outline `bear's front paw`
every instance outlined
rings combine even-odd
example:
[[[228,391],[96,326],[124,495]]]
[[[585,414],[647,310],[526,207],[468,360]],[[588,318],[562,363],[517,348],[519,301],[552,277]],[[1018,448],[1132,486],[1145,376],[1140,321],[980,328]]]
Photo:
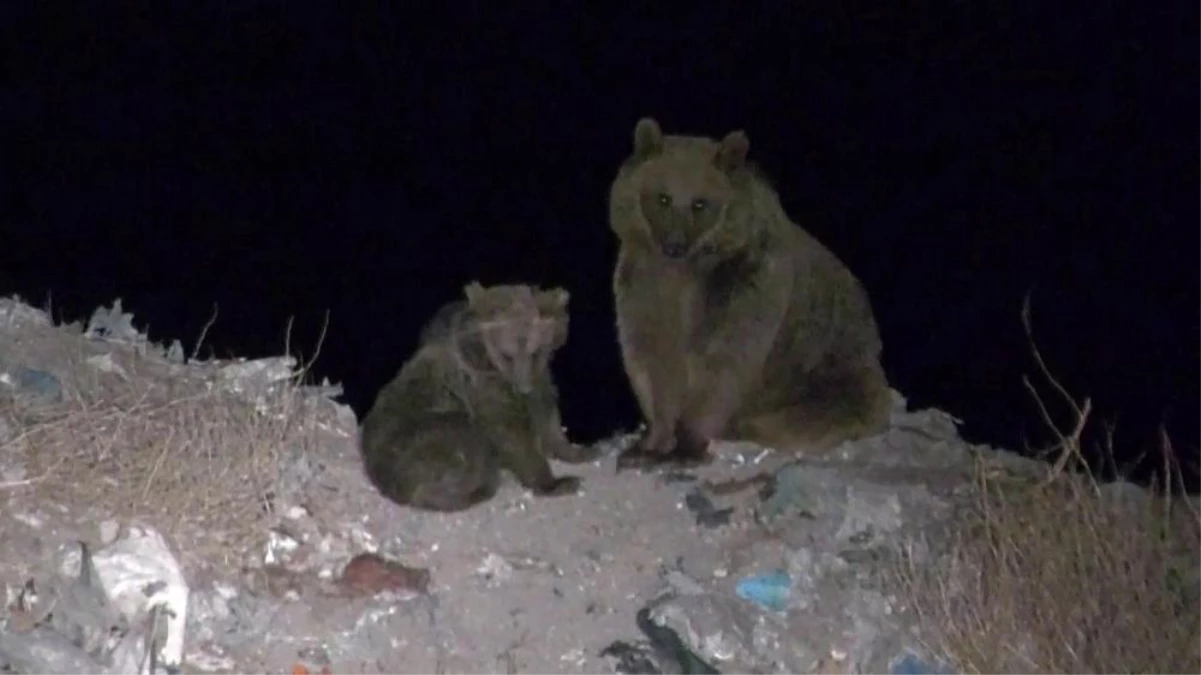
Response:
[[[633,468],[646,468],[669,461],[671,453],[675,450],[675,438],[673,434],[662,431],[671,427],[651,424],[634,446],[621,453],[617,460],[617,471]]]
[[[677,428],[675,448],[670,457],[672,462],[685,467],[695,467],[708,464],[713,460],[713,456],[708,452],[709,439],[695,432],[689,426],[681,425]]]
[[[676,436],[673,430],[675,425],[651,423],[648,428],[638,440],[635,447],[638,451],[648,454],[667,455],[675,449],[676,441]]]

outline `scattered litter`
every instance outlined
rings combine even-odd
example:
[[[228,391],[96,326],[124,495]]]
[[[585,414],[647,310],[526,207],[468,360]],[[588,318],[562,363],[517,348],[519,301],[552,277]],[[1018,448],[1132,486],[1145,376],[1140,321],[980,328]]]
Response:
[[[617,455],[634,446],[642,434],[644,427],[640,426],[638,429],[632,432],[616,434],[609,438],[598,441],[593,447],[597,450],[599,456],[604,457],[612,457]]]
[[[84,335],[87,339],[98,339],[115,342],[140,343],[146,341],[146,336],[134,328],[132,322],[134,314],[122,312],[122,298],[116,298],[110,308],[100,307],[95,309],[89,320]]]
[[[62,674],[102,672],[103,666],[67,638],[48,628],[39,626],[24,634],[8,630],[0,631],[0,665],[6,672]]]
[[[180,340],[178,339],[174,339],[171,344],[166,353],[167,360],[173,363],[182,364],[186,363],[187,358]]]
[[[92,366],[103,372],[116,374],[126,381],[129,377],[125,370],[117,363],[114,360],[111,353],[90,356],[85,361]]]
[[[33,307],[22,301],[20,295],[15,295],[10,298],[0,298],[0,319],[8,329],[21,328],[25,324],[36,326],[48,326],[52,324],[49,316],[43,311]]]
[[[760,465],[765,459],[775,454],[775,450],[748,441],[734,440],[713,441],[710,446],[711,451],[725,464],[732,467],[752,467]]]
[[[280,527],[276,527],[269,530],[263,561],[264,565],[274,565],[281,564],[289,558],[300,546],[298,539]]]
[[[34,580],[27,581],[15,601],[7,607],[10,619],[0,634],[0,667],[10,671],[32,673],[110,672],[149,675],[157,671],[159,647],[179,665],[183,653],[176,653],[177,645],[166,646],[162,637],[165,630],[168,642],[181,632],[173,634],[165,627],[173,618],[162,620],[163,604],[146,606],[127,602],[119,583],[112,583],[112,557],[93,556],[86,544],[78,541],[78,549],[70,553],[78,560],[78,572],[48,579],[44,592],[39,592]],[[147,586],[136,591],[145,598],[155,590]],[[183,621],[172,628],[182,632]]]
[[[584,650],[580,648],[574,648],[562,654],[559,658],[560,662],[571,664],[578,668],[583,666],[586,658]]]
[[[512,565],[503,557],[495,553],[489,552],[485,557],[478,568],[476,570],[476,574],[488,581],[504,581],[511,577],[513,570]]]
[[[943,664],[928,661],[917,656],[911,652],[907,652],[892,663],[889,672],[893,675],[954,675],[955,670]]]
[[[695,483],[697,480],[697,476],[677,470],[669,470],[662,475],[662,482],[666,484]]]
[[[663,578],[667,583],[672,595],[689,595],[705,593],[706,589],[703,585],[679,569],[673,569],[665,567],[661,569],[661,574]]]
[[[44,405],[49,405],[60,403],[63,398],[62,388],[58,378],[51,373],[42,370],[17,366],[0,374],[0,382],[10,388],[15,396],[33,404]]]
[[[279,356],[238,362],[223,366],[217,372],[216,377],[219,388],[248,398],[256,403],[260,408],[264,407],[264,399],[277,390],[280,385],[291,381],[295,375],[294,369],[298,361],[292,356]]]
[[[848,491],[844,518],[835,536],[838,540],[852,543],[862,546],[870,543],[885,534],[897,531],[902,527],[901,504],[896,494],[881,495],[869,494],[861,494],[856,491]]]
[[[753,602],[773,611],[785,611],[791,594],[792,579],[784,570],[778,570],[769,573],[745,577],[736,584],[736,592],[739,597]]]
[[[641,675],[664,673],[698,673],[715,674],[720,672],[690,648],[676,630],[658,623],[652,617],[652,608],[670,598],[664,597],[637,611],[635,619],[636,626],[646,639],[633,642],[618,640],[612,642],[599,652],[598,656],[610,659],[615,672]]]
[[[664,658],[668,658],[677,665],[680,673],[720,674],[720,671],[715,668],[701,658],[689,648],[674,630],[656,623],[650,618],[650,607],[645,607],[636,614],[636,624],[646,637],[657,652]]]
[[[218,379],[228,384],[231,389],[240,393],[251,382],[263,385],[291,379],[297,362],[294,356],[279,356],[238,362],[221,367],[217,374]]]
[[[302,385],[302,390],[313,395],[333,400],[341,397],[344,393],[341,383],[331,383],[328,377],[323,377],[321,385]]]
[[[237,667],[233,659],[226,655],[212,653],[205,651],[194,652],[190,653],[187,659],[190,671],[200,673],[210,673],[220,671],[237,672]]]
[[[813,518],[817,515],[818,505],[817,500],[808,490],[809,482],[805,474],[805,467],[798,463],[792,463],[781,468],[773,474],[772,481],[763,490],[764,499],[757,511],[757,517],[766,522],[774,521],[787,514],[795,514],[805,517]]]
[[[697,490],[693,490],[685,496],[685,503],[688,508],[695,516],[696,524],[710,529],[728,525],[734,510],[733,507],[718,509],[707,496]]]
[[[420,593],[427,592],[431,576],[427,569],[407,566],[397,561],[387,559],[375,553],[364,553],[356,556],[349,561],[344,569],[340,582],[349,595],[368,596],[384,591],[402,592],[409,591]]]
[[[292,675],[311,675],[315,674],[328,675],[332,673],[331,660],[326,650],[319,647],[307,647],[300,650],[297,655],[298,659],[291,671]]]
[[[948,515],[962,507],[976,458],[1016,464],[1027,460],[961,441],[953,418],[936,411],[893,412],[903,426],[777,471],[731,471],[784,459],[753,443],[714,443],[715,463],[694,471],[662,469],[654,477],[612,473],[613,456],[637,441],[637,431],[596,442],[601,459],[577,467],[589,489],[564,500],[522,499],[514,482],[503,483],[496,498],[461,513],[422,513],[398,507],[377,494],[365,478],[354,441],[359,425],[350,407],[321,400],[342,394],[340,386],[299,384],[293,358],[190,363],[180,342],[151,350],[118,300],[94,312],[86,330],[52,325],[44,313],[0,298],[0,392],[63,396],[63,415],[30,415],[0,407],[1,540],[10,555],[0,558],[0,672],[168,672],[186,641],[188,672],[584,672],[648,673],[814,672],[877,672],[936,675],[952,672],[935,659],[904,653],[903,646],[930,643],[905,605],[877,585],[889,551],[898,544],[923,568],[940,564]],[[120,525],[135,515],[187,546],[173,557],[157,532],[128,537]],[[760,475],[767,488],[719,494],[712,484],[732,473]],[[1194,553],[1179,563],[1188,588],[1197,589]],[[241,399],[268,393],[269,416]],[[64,545],[80,560],[76,568],[60,565]],[[1141,503],[1141,487],[1114,485]],[[1196,590],[1180,595],[1195,609]],[[752,508],[759,522],[740,518]],[[244,395],[211,395],[219,388]]]
[[[893,407],[889,417],[893,428],[918,430],[934,438],[949,440],[955,440],[958,436],[958,428],[963,425],[963,420],[944,411],[933,409],[926,409],[915,411],[909,411],[906,398],[894,389],[892,393]]]
[[[624,641],[619,640],[611,643],[599,652],[599,656],[615,659],[614,668],[615,672],[627,675],[657,675],[664,672],[654,661],[653,648],[648,643],[637,645]]]
[[[545,571],[560,576],[561,572],[558,568],[540,559],[527,556],[516,556],[511,558],[489,551],[475,571],[475,573],[486,581],[490,587],[510,580],[515,570],[534,570]]]
[[[189,589],[178,562],[161,535],[155,529],[141,525],[131,525],[123,538],[99,550],[92,558],[100,588],[112,606],[131,622],[149,621],[158,624],[160,608],[165,620],[165,638],[162,644],[162,663],[171,668],[182,663],[188,609]],[[64,559],[64,567],[69,569],[79,566],[81,578],[87,569],[80,552],[69,552]]]

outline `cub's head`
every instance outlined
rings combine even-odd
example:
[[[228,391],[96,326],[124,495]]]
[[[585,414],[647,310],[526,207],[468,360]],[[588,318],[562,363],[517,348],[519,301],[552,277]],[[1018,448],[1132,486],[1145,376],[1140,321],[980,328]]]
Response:
[[[497,374],[520,393],[529,393],[540,375],[547,373],[552,354],[566,342],[568,323],[567,305],[570,294],[562,289],[541,290],[529,285],[500,285],[485,287],[473,281],[464,288],[466,299],[465,317],[458,329],[467,339],[463,341],[466,356],[480,368]]]
[[[636,125],[633,136],[633,152],[624,169],[637,193],[625,195],[627,199],[637,200],[636,207],[654,245],[668,258],[683,259],[700,253],[715,253],[712,248],[722,246],[732,233],[719,233],[727,226],[732,204],[740,196],[739,189],[750,174],[746,159],[750,142],[743,130],[732,131],[719,141],[705,137],[664,135],[657,122],[650,118],[643,118]]]

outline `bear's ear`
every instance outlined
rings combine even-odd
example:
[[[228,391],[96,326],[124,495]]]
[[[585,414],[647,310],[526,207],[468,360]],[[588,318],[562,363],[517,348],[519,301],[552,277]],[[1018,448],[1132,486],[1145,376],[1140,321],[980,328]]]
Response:
[[[484,287],[477,281],[472,281],[464,287],[464,293],[467,299],[469,306],[477,306],[486,294]]]
[[[558,312],[565,311],[569,301],[569,293],[564,289],[556,288],[543,291],[539,294],[540,305],[546,310]]]
[[[634,132],[634,153],[636,157],[645,158],[658,154],[661,150],[663,145],[663,138],[660,126],[653,118],[645,117],[637,122]]]
[[[749,140],[743,129],[729,132],[722,140],[716,155],[716,162],[719,167],[727,172],[739,169],[745,165],[749,147]]]

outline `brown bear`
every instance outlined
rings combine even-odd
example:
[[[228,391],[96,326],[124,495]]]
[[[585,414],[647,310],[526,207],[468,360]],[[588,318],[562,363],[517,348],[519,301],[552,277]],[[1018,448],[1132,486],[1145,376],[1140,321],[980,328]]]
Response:
[[[399,504],[435,511],[460,511],[494,496],[503,468],[537,495],[573,494],[579,486],[578,477],[553,475],[547,456],[574,463],[594,459],[596,452],[570,443],[561,424],[557,396],[549,365],[553,353],[566,342],[568,293],[561,289],[541,290],[527,285],[499,285],[486,288],[474,282],[464,288],[466,299],[446,304],[424,328],[418,351],[379,393],[361,428],[360,446],[366,474],[382,494]]]
[[[719,438],[751,440],[770,447],[820,452],[847,440],[883,432],[888,423],[892,396],[880,360],[882,345],[867,294],[858,280],[833,253],[788,218],[766,176],[747,159],[749,140],[741,129],[719,140],[702,136],[664,135],[656,121],[645,117],[635,126],[632,153],[619,168],[609,196],[610,225],[621,243],[613,280],[619,339],[625,368],[648,428],[637,444],[618,458],[619,468],[672,460],[690,464],[708,461],[707,443]]]

